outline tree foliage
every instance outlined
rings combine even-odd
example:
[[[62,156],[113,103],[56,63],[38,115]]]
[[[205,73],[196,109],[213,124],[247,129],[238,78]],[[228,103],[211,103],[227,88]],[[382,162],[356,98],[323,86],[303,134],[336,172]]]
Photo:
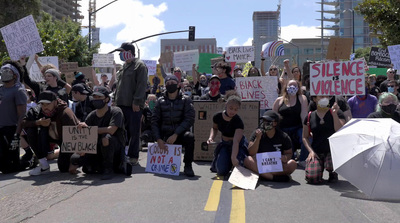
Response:
[[[368,63],[371,49],[371,47],[366,47],[364,48],[359,48],[355,50],[355,58],[361,58],[363,57]]]
[[[379,35],[379,39],[381,43],[384,47],[391,45],[395,45],[400,43],[400,0],[364,0],[355,8],[357,12],[363,15],[366,22],[368,22],[370,27],[374,33]]]

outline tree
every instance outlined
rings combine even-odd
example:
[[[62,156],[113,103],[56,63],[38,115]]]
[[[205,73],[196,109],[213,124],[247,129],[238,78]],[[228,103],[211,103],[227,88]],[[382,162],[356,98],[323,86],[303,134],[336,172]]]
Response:
[[[368,22],[370,27],[375,34],[379,34],[379,39],[381,43],[384,47],[391,45],[395,45],[400,43],[400,1],[396,0],[364,0],[354,9],[359,13],[363,15],[366,22]]]
[[[356,59],[364,57],[365,61],[369,62],[370,50],[371,52],[371,47],[367,47],[363,48],[360,48],[356,49],[355,53],[355,57]]]

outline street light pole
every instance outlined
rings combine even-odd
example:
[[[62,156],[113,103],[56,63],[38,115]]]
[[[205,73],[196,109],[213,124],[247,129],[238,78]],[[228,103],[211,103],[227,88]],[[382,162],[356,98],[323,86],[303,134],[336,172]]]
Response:
[[[355,24],[354,9],[351,10],[352,14],[352,28],[353,44],[353,53],[355,53],[355,32],[354,34],[355,28],[354,26]]]
[[[100,10],[117,1],[119,0],[113,0],[115,1],[110,2],[107,4],[94,11],[93,12],[91,7],[89,10],[89,27],[88,34],[89,40],[88,47],[89,45],[89,50],[91,49],[92,35],[91,16]]]

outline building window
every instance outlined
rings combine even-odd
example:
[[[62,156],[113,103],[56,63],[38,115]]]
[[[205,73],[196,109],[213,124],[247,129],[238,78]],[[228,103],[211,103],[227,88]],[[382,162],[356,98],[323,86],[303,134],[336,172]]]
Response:
[[[314,49],[310,48],[305,48],[304,50],[304,54],[309,55],[315,54],[314,53]]]

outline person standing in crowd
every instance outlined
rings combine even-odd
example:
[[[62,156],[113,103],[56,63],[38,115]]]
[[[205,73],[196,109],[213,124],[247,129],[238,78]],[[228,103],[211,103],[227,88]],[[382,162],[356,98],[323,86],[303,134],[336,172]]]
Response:
[[[20,82],[21,75],[24,75],[21,67],[14,61],[5,61],[0,68],[0,76],[2,84],[0,86],[0,164],[0,171],[3,173],[8,173],[18,171],[20,170],[20,136],[22,129],[22,121],[26,112],[27,100],[26,90]]]
[[[173,75],[167,75],[165,78],[166,91],[164,96],[160,97],[157,101],[152,116],[152,130],[157,143],[161,150],[167,150],[165,143],[166,144],[174,144],[181,145],[185,148],[184,161],[184,174],[189,177],[194,177],[194,172],[192,166],[194,155],[194,135],[190,132],[190,128],[194,125],[195,112],[192,101],[189,97],[181,94],[178,87],[179,79]]]
[[[260,174],[260,176],[268,180],[276,181],[281,182],[286,182],[290,181],[290,175],[294,172],[297,167],[296,161],[291,158],[293,153],[292,148],[291,140],[289,136],[278,128],[279,122],[279,114],[272,110],[269,110],[264,113],[262,117],[263,120],[259,129],[256,129],[252,134],[249,141],[249,145],[248,149],[249,155],[245,158],[244,163],[245,167],[253,171],[254,172],[259,173],[256,156],[257,153],[271,152],[275,152],[277,151],[281,152],[281,159],[283,170],[282,172],[266,173]]]
[[[89,113],[93,110],[94,110],[94,108],[89,99],[89,90],[88,92],[83,84],[77,84],[72,87],[72,95],[73,99],[77,102],[74,107],[73,111],[76,116],[80,121],[84,121]]]
[[[234,68],[234,78],[241,77],[243,77],[242,72],[242,68],[238,65],[237,64]]]
[[[388,90],[387,86],[389,82],[395,80],[395,70],[393,68],[389,68],[386,73],[387,75],[387,79],[381,83],[379,87],[382,93],[383,92],[388,92]]]
[[[331,107],[329,107],[329,96],[312,96],[312,100],[317,104],[317,109],[312,112],[310,111],[308,115],[304,120],[303,125],[303,142],[309,153],[307,160],[305,169],[306,175],[306,180],[308,183],[317,184],[322,182],[323,171],[324,167],[329,173],[329,177],[328,182],[334,182],[338,180],[338,176],[337,173],[333,172],[333,167],[329,143],[328,138],[342,127],[345,122],[345,118],[337,103],[336,103]],[[310,143],[309,137],[312,137],[312,143]]]
[[[196,68],[196,64],[193,64],[192,68],[192,72],[194,85],[195,94],[199,96],[200,97],[204,95],[209,92],[208,82],[207,78],[205,74],[202,74],[200,75]]]
[[[265,59],[262,51],[261,54],[261,72],[262,76],[272,76],[277,77],[278,81],[277,91],[279,95],[281,92],[281,87],[282,89],[281,81],[278,74],[279,74],[279,71],[277,66],[273,64],[272,63],[270,67],[268,72],[265,72],[265,67],[264,63]]]
[[[122,68],[116,75],[117,85],[115,95],[115,104],[122,109],[125,119],[125,127],[128,133],[128,140],[129,144],[128,149],[128,156],[132,165],[137,165],[139,157],[140,137],[140,121],[142,116],[142,112],[146,98],[147,75],[148,71],[146,65],[139,58],[135,58],[135,47],[130,43],[124,43],[116,50],[120,51],[120,59],[125,62]]]
[[[55,143],[58,145],[62,145],[63,126],[78,126],[79,121],[71,110],[63,100],[57,98],[57,95],[51,91],[43,91],[39,96],[39,105],[35,108],[30,109],[24,118],[23,125],[24,129],[26,132],[28,144],[30,145],[39,161],[40,165],[29,172],[31,176],[39,175],[50,172],[50,167],[47,160],[47,157],[50,151],[50,143]],[[57,161],[60,172],[68,172],[70,163],[70,158],[72,154],[68,153],[63,153],[61,150]]]
[[[103,73],[100,75],[101,83],[99,82],[97,77],[95,68],[93,66],[92,70],[92,74],[93,82],[94,86],[101,86],[106,87],[111,93],[111,88],[114,84],[115,83],[116,69],[116,65],[114,62],[114,66],[112,70],[112,75],[111,80],[108,80],[108,78],[107,74]]]
[[[250,77],[254,77],[263,76],[265,75],[261,75],[260,70],[259,72],[258,68],[254,67],[251,67],[249,70],[248,75],[246,76]]]
[[[366,91],[365,95],[356,95],[351,97],[347,101],[351,111],[353,119],[354,118],[365,118],[371,113],[375,111],[375,108],[377,104],[377,98],[374,96],[369,94],[370,90],[370,87],[368,82],[366,78],[365,84],[366,86],[365,93]]]
[[[351,110],[349,105],[346,99],[342,96],[333,96],[329,97],[329,107],[332,107],[335,102],[337,103],[340,109],[343,113],[345,117],[346,122],[350,120],[352,117]],[[317,105],[314,100],[311,100],[309,104],[309,111],[314,111],[317,109]]]
[[[213,74],[217,75],[219,77],[221,85],[220,88],[220,92],[223,96],[227,90],[235,90],[236,85],[234,80],[233,79],[230,74],[231,70],[231,66],[228,63],[220,61],[221,62],[218,62],[212,66],[213,70]]]
[[[77,84],[85,84],[86,86],[86,81],[85,74],[84,74],[81,72],[75,71],[74,74],[75,80],[72,81],[71,85],[73,86]]]
[[[393,81],[389,81],[389,83],[387,85],[388,93],[392,93],[392,94],[396,95],[396,96],[400,101],[400,94],[398,90],[399,90],[399,82],[396,80],[391,80]]]
[[[378,99],[381,92],[378,85],[377,87],[376,84],[377,78],[375,74],[372,74],[368,76],[368,82],[370,87],[369,94],[374,96]]]
[[[221,85],[219,77],[216,75],[212,75],[212,76],[210,79],[208,84],[209,90],[206,94],[200,97],[200,100],[205,100],[218,101],[221,97],[220,90],[219,90]]]
[[[246,138],[243,134],[244,124],[240,116],[237,114],[241,105],[241,100],[235,91],[227,91],[225,96],[226,101],[224,110],[213,115],[213,125],[210,131],[209,139],[207,141],[208,144],[215,143],[215,138],[219,130],[221,133],[221,141],[216,148],[214,152],[214,158],[212,162],[210,170],[221,176],[225,176],[229,174],[233,166],[237,166],[239,165],[244,166],[244,160],[248,153],[247,149],[248,143]]]
[[[68,103],[68,95],[70,92],[72,88],[71,87],[69,84],[65,84],[64,87],[59,86],[58,81],[59,79],[60,81],[60,74],[59,70],[55,69],[49,69],[45,71],[45,80],[48,86],[47,86],[46,90],[52,91],[53,92],[61,99],[67,103]]]
[[[391,118],[399,123],[400,123],[400,114],[398,109],[397,108],[399,104],[399,102],[398,98],[394,94],[386,92],[383,92],[379,98],[378,104],[376,107],[376,111],[368,115],[368,118]]]
[[[152,116],[157,99],[156,95],[152,94],[149,94],[146,101],[145,107],[143,110],[143,114],[141,122],[141,143],[142,147],[147,147],[148,142],[154,142],[154,135],[152,131],[151,122]]]

